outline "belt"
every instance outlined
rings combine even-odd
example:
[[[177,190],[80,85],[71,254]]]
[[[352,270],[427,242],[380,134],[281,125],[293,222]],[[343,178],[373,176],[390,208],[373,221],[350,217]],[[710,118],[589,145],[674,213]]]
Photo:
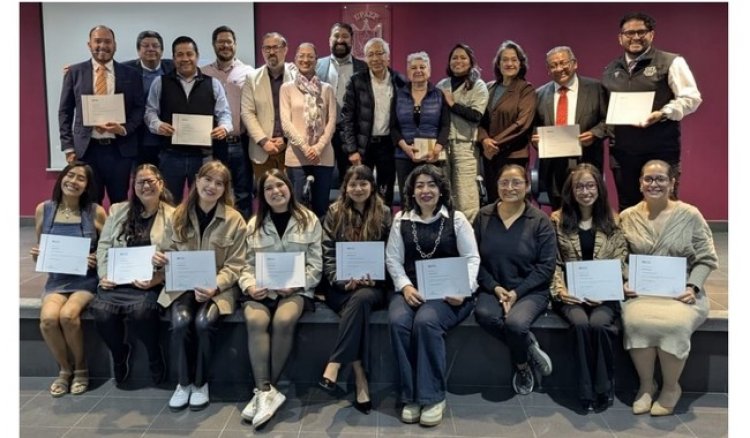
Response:
[[[225,140],[228,143],[241,143],[241,138],[240,136],[236,136],[228,135]]]
[[[94,143],[100,145],[110,145],[114,142],[114,138],[91,138],[89,142]]]
[[[370,138],[370,142],[371,144],[385,142],[389,140],[390,138],[390,136],[371,136]]]

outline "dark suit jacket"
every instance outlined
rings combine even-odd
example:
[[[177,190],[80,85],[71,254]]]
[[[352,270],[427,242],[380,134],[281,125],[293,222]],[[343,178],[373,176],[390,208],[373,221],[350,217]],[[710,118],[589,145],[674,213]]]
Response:
[[[162,59],[161,64],[164,74],[168,74],[174,70],[174,63],[172,59]],[[142,74],[143,69],[139,58],[127,61],[123,62],[122,64],[136,69],[140,73]]]
[[[93,127],[84,127],[82,120],[82,104],[81,95],[88,94],[94,94],[93,85],[93,69],[90,59],[72,66],[64,76],[58,116],[59,120],[60,138],[62,150],[73,148],[78,159],[83,157],[88,147]],[[114,94],[122,93],[124,98],[126,122],[124,126],[127,133],[124,137],[116,136],[114,141],[123,157],[135,157],[137,153],[137,129],[143,122],[145,101],[141,76],[137,71],[114,61],[115,87]]]

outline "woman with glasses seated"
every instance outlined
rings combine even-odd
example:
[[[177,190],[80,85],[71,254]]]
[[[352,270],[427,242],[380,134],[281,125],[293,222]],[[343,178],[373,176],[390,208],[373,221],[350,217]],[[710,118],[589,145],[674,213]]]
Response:
[[[475,314],[478,324],[493,336],[507,343],[514,368],[512,385],[516,393],[526,395],[533,391],[536,379],[531,364],[540,373],[545,376],[553,372],[550,358],[540,347],[530,328],[534,320],[547,308],[550,284],[555,267],[556,247],[555,232],[546,214],[526,201],[528,183],[525,168],[515,164],[508,164],[501,169],[496,187],[500,197],[497,201],[482,208],[474,223],[474,229],[481,259],[478,277],[479,289]]]
[[[554,309],[570,323],[574,338],[576,366],[579,396],[584,411],[603,410],[612,405],[614,397],[614,347],[618,332],[615,322],[620,312],[619,300],[601,302],[577,298],[568,293],[566,281],[566,262],[615,259],[621,262],[623,277],[627,275],[626,264],[627,244],[618,226],[608,201],[607,190],[599,170],[593,165],[584,163],[578,165],[565,181],[561,191],[561,209],[552,213],[551,218],[557,234],[557,263],[551,291]]]

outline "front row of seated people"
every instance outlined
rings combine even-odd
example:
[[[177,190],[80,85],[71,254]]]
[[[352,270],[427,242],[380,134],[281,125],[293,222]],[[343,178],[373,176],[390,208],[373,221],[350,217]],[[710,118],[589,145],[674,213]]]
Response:
[[[109,218],[93,201],[91,167],[78,161],[68,164],[57,179],[51,200],[41,203],[36,210],[36,233],[93,238],[86,276],[50,274],[43,295],[40,323],[42,334],[61,371],[48,390],[53,397],[84,393],[89,386],[80,319],[81,311],[90,301],[96,327],[111,352],[116,384],[121,385],[128,377],[134,347],[125,342],[125,327],[144,343],[154,384],[166,380],[164,356],[158,343],[159,307],[169,309],[171,343],[179,379],[168,408],[200,410],[208,405],[214,337],[221,316],[231,314],[240,303],[246,321],[249,354],[255,387],[241,417],[258,427],[268,422],[286,399],[276,387],[293,346],[295,327],[303,312],[313,307],[313,294],[322,279],[326,302],[341,318],[337,337],[319,385],[333,392],[341,368],[351,363],[356,383],[354,407],[365,414],[372,410],[368,386],[370,313],[387,306],[391,339],[400,382],[398,389],[402,422],[433,426],[442,422],[448,377],[445,338],[448,332],[475,311],[478,325],[508,345],[514,369],[511,385],[518,394],[530,394],[539,378],[552,372],[552,363],[529,329],[532,323],[549,305],[571,324],[580,401],[584,410],[606,409],[614,399],[614,342],[618,341],[616,320],[621,314],[625,345],[635,365],[640,384],[632,409],[635,414],[671,415],[681,395],[679,379],[690,349],[690,336],[708,316],[708,301],[702,284],[718,264],[710,230],[697,208],[671,198],[674,182],[667,163],[655,159],[643,166],[641,178],[642,202],[614,216],[600,172],[591,165],[581,164],[570,174],[563,188],[562,207],[549,218],[526,200],[528,181],[524,167],[512,164],[501,168],[497,182],[498,202],[483,207],[472,224],[452,206],[450,184],[440,169],[428,163],[415,168],[404,181],[405,208],[393,217],[378,193],[372,172],[365,166],[352,166],[345,174],[339,198],[329,207],[322,224],[314,213],[295,199],[292,183],[284,173],[273,168],[259,178],[258,212],[247,224],[233,207],[230,171],[217,160],[201,166],[189,196],[174,210],[159,170],[150,164],[140,165],[134,173],[131,200],[111,206]],[[675,299],[642,295],[627,283],[627,253],[681,257],[687,259],[686,291]],[[567,261],[607,259],[621,261],[625,300],[601,302],[577,299],[568,292],[565,271]],[[417,281],[416,263],[422,259],[465,256],[473,295],[426,301]],[[167,251],[214,250],[216,257],[216,286],[177,292],[164,292],[164,265],[168,263]],[[385,241],[386,282],[368,278],[336,279],[336,242]],[[303,252],[305,256],[305,287],[270,290],[256,284],[255,259],[259,252]],[[153,279],[116,286],[107,275],[107,248],[155,245]],[[653,377],[658,357],[663,382],[660,392]],[[37,245],[30,252],[35,259],[40,253]]]

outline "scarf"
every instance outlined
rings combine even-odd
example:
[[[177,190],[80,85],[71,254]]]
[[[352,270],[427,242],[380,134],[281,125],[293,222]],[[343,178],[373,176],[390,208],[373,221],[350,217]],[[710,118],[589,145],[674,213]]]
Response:
[[[324,130],[323,113],[323,100],[321,96],[321,92],[322,86],[320,80],[315,76],[309,80],[301,74],[295,78],[295,85],[303,95],[304,116],[306,127],[306,137],[308,145],[312,146],[316,143],[322,135]]]

